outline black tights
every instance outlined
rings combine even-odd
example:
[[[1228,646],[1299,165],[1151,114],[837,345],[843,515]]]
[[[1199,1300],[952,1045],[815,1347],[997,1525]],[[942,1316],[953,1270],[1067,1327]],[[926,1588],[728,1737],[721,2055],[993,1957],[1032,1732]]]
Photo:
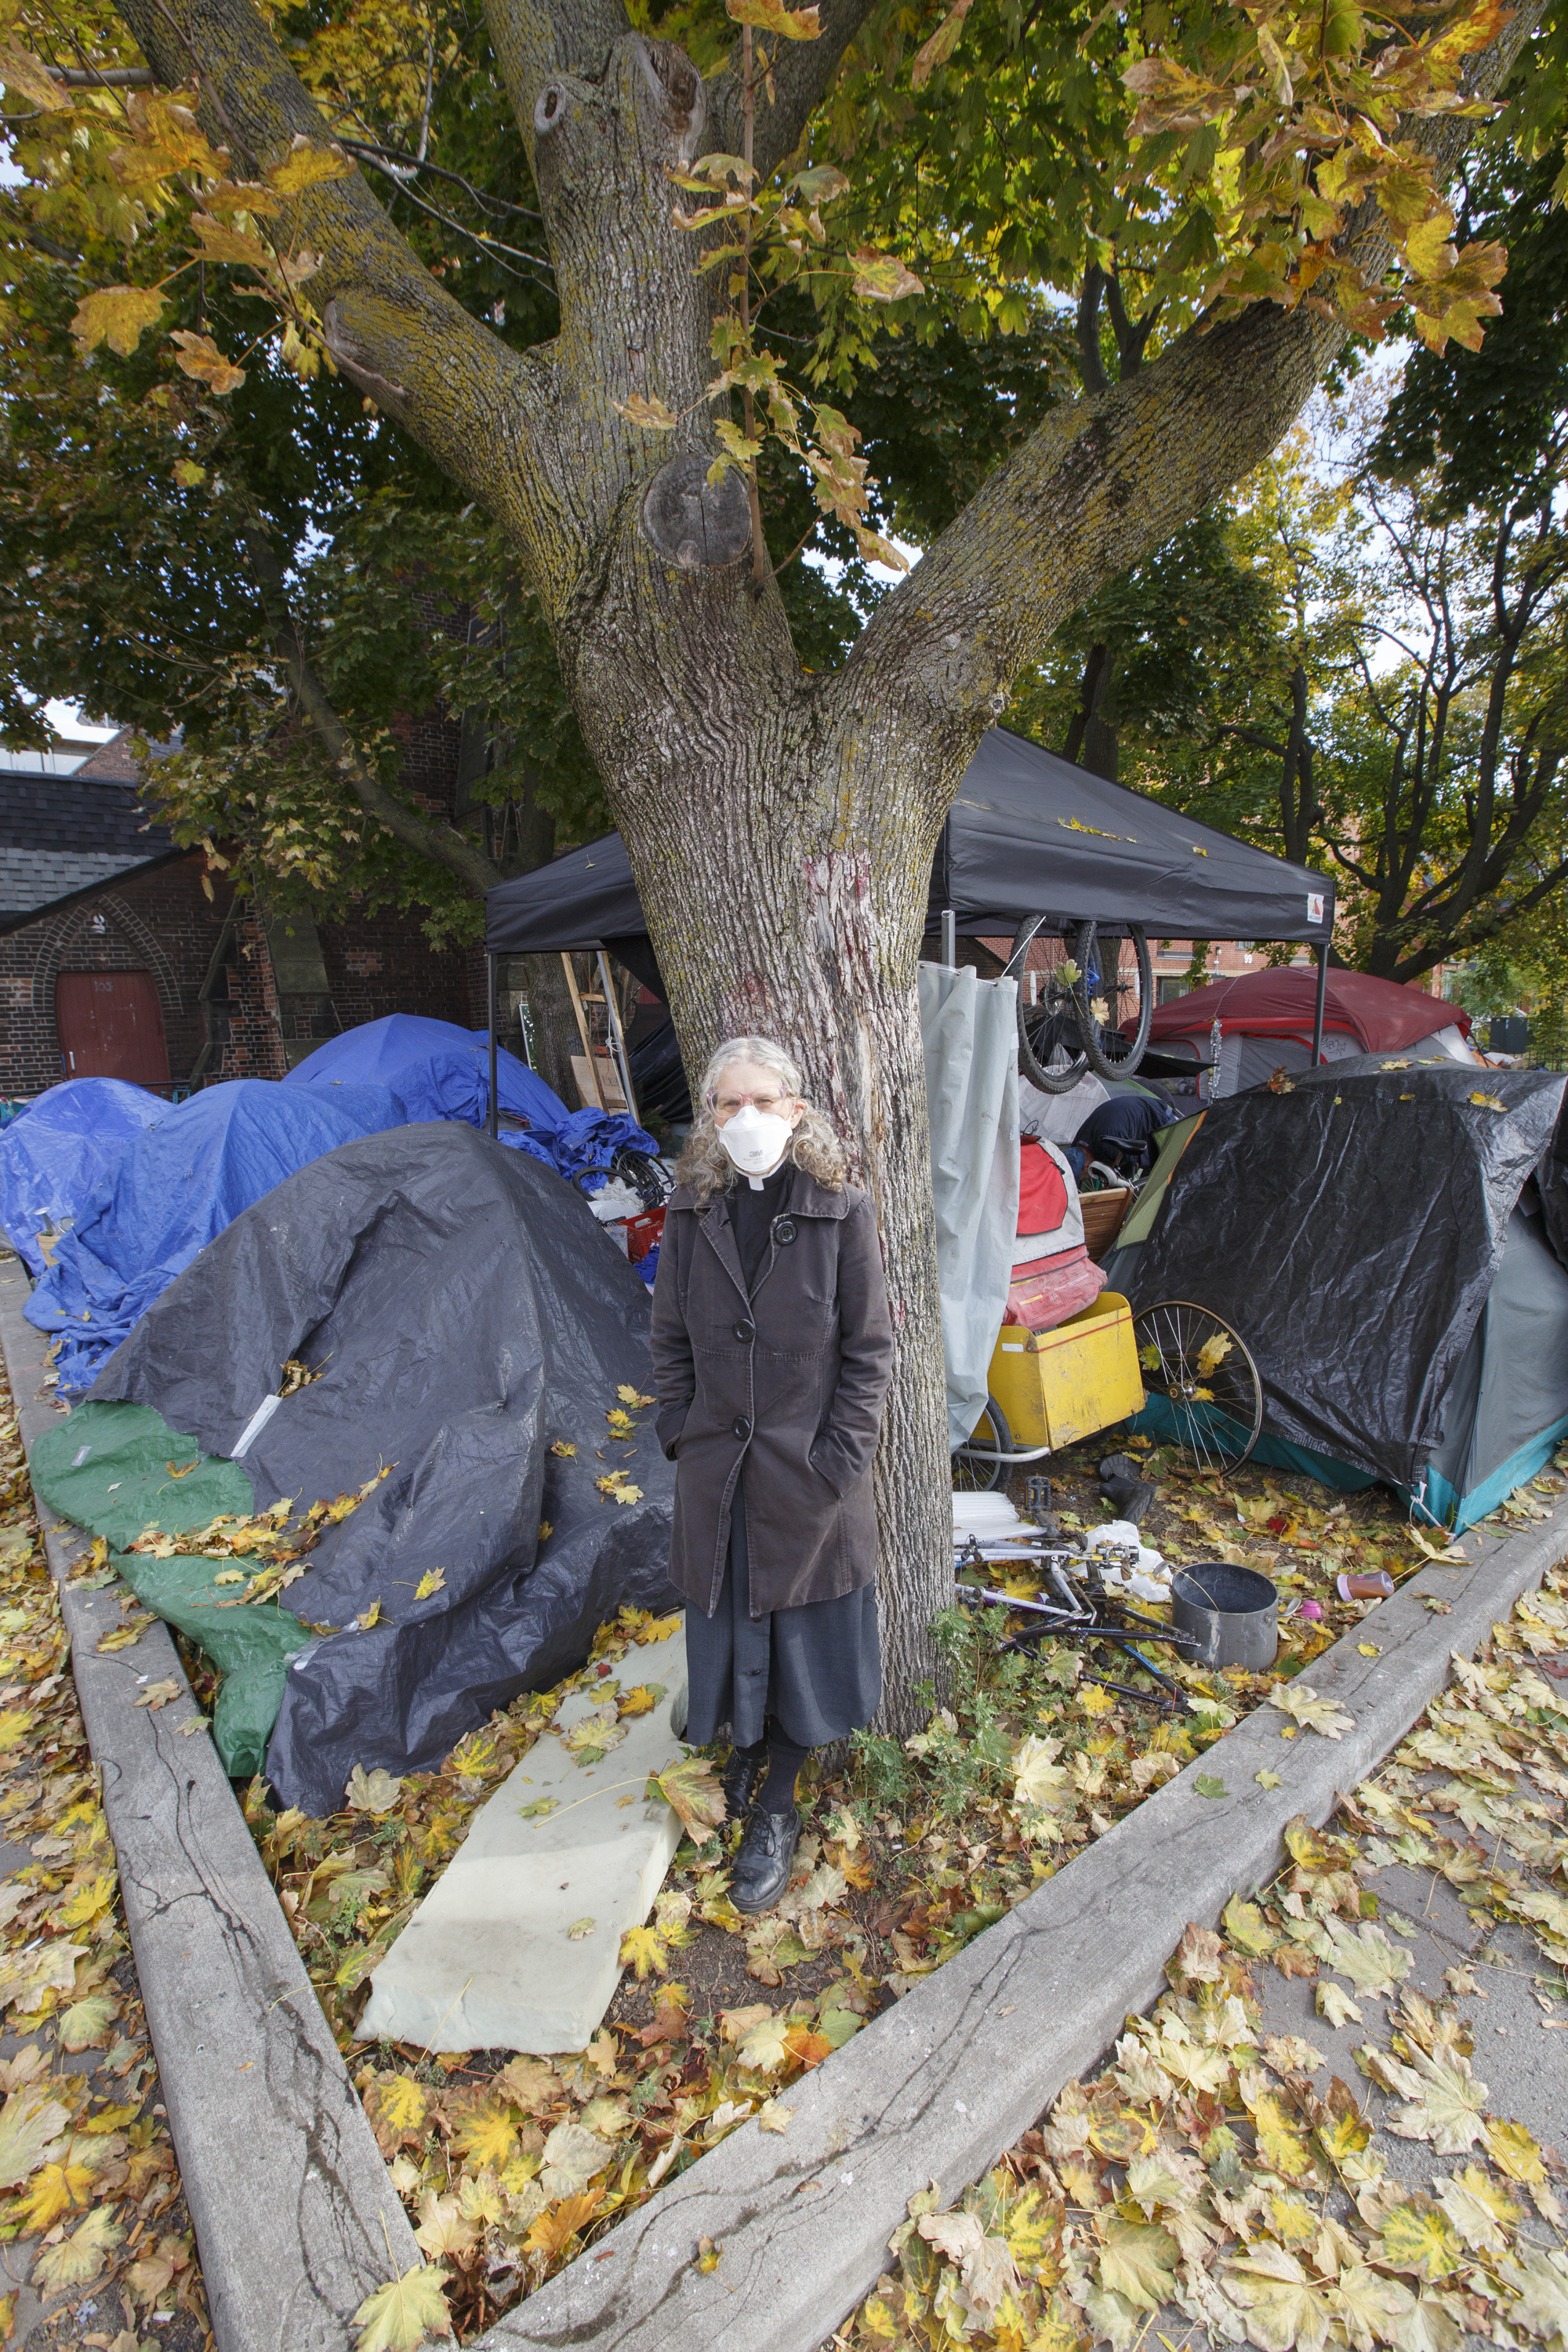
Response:
[[[770,1722],[763,1740],[746,1749],[736,1748],[736,1756],[759,1762],[765,1757],[769,1766],[768,1777],[761,1790],[759,1801],[763,1811],[784,1814],[794,1809],[797,1778],[812,1750],[788,1741],[777,1726]]]

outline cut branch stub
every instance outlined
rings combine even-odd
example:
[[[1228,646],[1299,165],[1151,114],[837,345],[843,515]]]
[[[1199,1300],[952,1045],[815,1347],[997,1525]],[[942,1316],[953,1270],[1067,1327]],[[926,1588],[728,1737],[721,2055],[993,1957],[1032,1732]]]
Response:
[[[639,38],[637,47],[638,59],[663,118],[676,135],[680,161],[690,162],[695,155],[707,121],[708,110],[706,90],[701,76],[685,52],[668,41],[646,42]]]
[[[708,479],[711,460],[699,454],[672,458],[654,477],[642,501],[641,526],[646,539],[667,563],[683,570],[728,567],[744,557],[751,541],[751,511],[745,478],[739,469],[730,466],[716,483]]]

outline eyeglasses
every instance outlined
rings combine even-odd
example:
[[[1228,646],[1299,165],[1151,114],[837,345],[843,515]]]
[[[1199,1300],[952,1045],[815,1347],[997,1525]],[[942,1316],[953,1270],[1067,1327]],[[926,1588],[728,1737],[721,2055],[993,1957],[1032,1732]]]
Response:
[[[772,1093],[742,1094],[727,1091],[709,1095],[709,1104],[717,1123],[724,1124],[748,1103],[764,1116],[780,1114],[791,1097]]]

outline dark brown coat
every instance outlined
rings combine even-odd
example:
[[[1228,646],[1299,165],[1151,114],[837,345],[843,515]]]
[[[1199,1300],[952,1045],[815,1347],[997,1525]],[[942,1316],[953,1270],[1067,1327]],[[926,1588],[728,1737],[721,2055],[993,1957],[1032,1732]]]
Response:
[[[853,1188],[829,1192],[801,1169],[793,1169],[753,1296],[748,1300],[726,1194],[715,1193],[700,1212],[688,1187],[677,1190],[668,1204],[654,1294],[651,1332],[659,1442],[678,1465],[669,1576],[688,1600],[711,1615],[724,1578],[732,1498],[743,1465],[752,1615],[838,1597],[875,1580],[878,1546],[870,1474],[892,1362],[892,1335],[876,1215],[868,1195]]]

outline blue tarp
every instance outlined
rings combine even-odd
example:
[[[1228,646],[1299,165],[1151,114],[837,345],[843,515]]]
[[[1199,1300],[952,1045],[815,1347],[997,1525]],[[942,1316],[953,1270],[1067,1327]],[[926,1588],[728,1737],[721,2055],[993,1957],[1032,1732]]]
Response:
[[[407,1123],[402,1100],[384,1086],[348,1085],[291,1090],[269,1081],[238,1079],[205,1089],[131,1139],[81,1205],[75,1228],[63,1238],[24,1312],[37,1328],[63,1335],[58,1355],[60,1391],[69,1393],[90,1385],[104,1360],[169,1284],[218,1233],[286,1178],[341,1144]]]
[[[488,1032],[468,1032],[452,1024],[422,1015],[395,1014],[348,1030],[317,1048],[291,1070],[283,1084],[291,1087],[373,1083],[389,1087],[404,1101],[409,1123],[454,1118],[482,1127],[489,1114]],[[530,1133],[552,1138],[568,1118],[565,1108],[551,1088],[516,1056],[500,1048],[497,1058],[500,1108],[526,1121]]]
[[[35,1277],[44,1273],[45,1262],[35,1237],[40,1232],[79,1223],[83,1203],[126,1145],[170,1110],[167,1103],[140,1087],[106,1076],[72,1079],[48,1089],[16,1116],[0,1138],[0,1224]]]
[[[590,1107],[574,1114],[563,1114],[563,1123],[553,1135],[547,1137],[535,1130],[501,1129],[499,1140],[541,1160],[584,1192],[592,1195],[609,1176],[615,1154],[623,1148],[657,1158],[660,1148],[655,1139],[626,1114],[609,1114]]]

